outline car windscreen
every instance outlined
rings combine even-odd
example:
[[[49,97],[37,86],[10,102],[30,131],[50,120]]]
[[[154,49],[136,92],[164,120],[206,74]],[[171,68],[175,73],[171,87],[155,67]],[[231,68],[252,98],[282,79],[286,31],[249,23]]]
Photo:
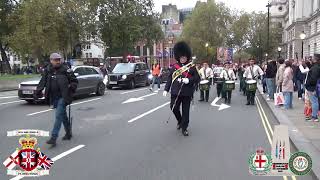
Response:
[[[113,70],[112,72],[115,73],[130,73],[134,72],[134,64],[127,63],[125,64],[117,64]]]

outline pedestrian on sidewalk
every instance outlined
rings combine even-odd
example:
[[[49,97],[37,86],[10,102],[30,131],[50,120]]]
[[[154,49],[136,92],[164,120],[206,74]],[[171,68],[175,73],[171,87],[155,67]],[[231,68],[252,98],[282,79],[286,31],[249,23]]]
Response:
[[[317,83],[320,78],[320,54],[314,54],[313,64],[308,73],[306,81],[306,87],[307,93],[310,99],[312,108],[312,117],[311,121],[315,121],[318,122],[319,101],[319,97],[317,95],[316,91]]]
[[[285,69],[283,75],[282,90],[284,97],[285,100],[284,107],[286,110],[294,108],[293,107],[292,102],[293,98],[294,86],[293,79],[294,73],[293,75],[292,63],[290,60],[286,60],[285,63]]]
[[[270,60],[267,65],[266,74],[266,81],[268,93],[268,97],[267,100],[272,100],[274,99],[274,95],[276,87],[275,79],[277,72],[277,68],[276,61],[272,60]]]
[[[276,81],[277,89],[278,87],[280,91],[278,92],[282,92],[283,75],[285,68],[284,60],[283,58],[279,58],[278,61],[278,68],[276,76]]]
[[[53,129],[51,133],[51,138],[47,142],[47,144],[55,145],[58,137],[61,126],[63,124],[66,132],[65,137],[64,135],[63,140],[70,140],[72,136],[71,131],[71,125],[69,121],[67,116],[66,107],[72,103],[72,97],[76,90],[78,83],[78,81],[73,72],[73,71],[63,64],[63,59],[61,55],[57,53],[52,53],[50,56],[50,63],[46,69],[45,69],[41,79],[37,88],[36,96],[38,96],[42,91],[45,87],[45,97],[48,103],[54,107],[55,111],[55,121]]]
[[[304,92],[304,85],[305,85],[304,83],[306,78],[306,74],[309,72],[309,67],[308,69],[307,65],[305,61],[299,61],[299,66],[295,74],[296,84],[298,93],[298,97],[300,101],[302,98],[302,96]]]
[[[209,97],[210,87],[212,83],[213,76],[213,71],[209,66],[207,62],[203,63],[203,67],[199,70],[199,74],[201,78],[200,85],[200,100],[198,101],[204,101],[205,99],[207,103],[209,99]],[[205,83],[201,83],[201,81],[203,82],[207,82]]]
[[[152,70],[151,68],[153,78],[152,79],[152,84],[150,88],[150,91],[153,91],[153,89],[156,82],[158,85],[158,90],[154,91],[157,92],[160,90],[160,84],[161,70],[162,70],[160,66],[160,65],[156,59],[153,65],[152,68]]]
[[[194,92],[195,84],[199,82],[200,78],[196,69],[193,65],[188,66],[187,71],[179,73],[183,68],[185,66],[190,64],[191,58],[191,49],[187,43],[182,41],[175,44],[174,49],[174,56],[177,62],[170,71],[166,85],[162,96],[167,96],[168,91],[171,89],[171,100],[170,107],[174,114],[177,120],[177,129],[180,130],[181,128],[183,136],[189,136],[188,129],[189,121],[190,105],[192,97]],[[182,116],[180,110],[180,105],[182,105]],[[177,77],[173,77],[174,74]]]
[[[261,70],[262,69],[264,73],[265,74],[260,77],[261,79],[261,80],[263,87],[263,93],[267,93],[268,92],[267,88],[266,77],[266,73],[267,65],[264,61],[261,66]]]
[[[263,70],[257,65],[255,63],[255,59],[249,59],[249,68],[248,66],[244,74],[244,77],[246,81],[247,84],[248,82],[248,80],[253,80],[257,82],[259,76],[263,76],[264,74]],[[246,90],[247,100],[247,104],[245,105],[254,105],[254,100],[256,92],[256,88],[258,87],[253,88],[255,89]],[[256,85],[257,87],[257,84]]]
[[[223,83],[226,83],[226,81],[234,81],[236,78],[234,71],[232,67],[233,66],[228,63],[225,64],[225,68],[222,72],[220,76],[220,77],[224,79],[225,82]],[[223,91],[225,95],[225,102],[226,104],[230,104],[231,102],[232,90],[228,89],[226,89],[226,84],[224,84]]]

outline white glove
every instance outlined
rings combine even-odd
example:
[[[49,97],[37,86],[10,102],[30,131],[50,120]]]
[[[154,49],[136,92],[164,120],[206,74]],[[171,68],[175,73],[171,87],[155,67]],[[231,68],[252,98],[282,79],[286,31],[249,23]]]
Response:
[[[185,84],[188,84],[189,83],[189,79],[187,78],[182,78],[182,82]]]
[[[180,83],[183,81],[181,80],[183,79],[179,78],[176,80]]]
[[[164,97],[166,97],[168,92],[166,91],[164,91],[163,94]]]

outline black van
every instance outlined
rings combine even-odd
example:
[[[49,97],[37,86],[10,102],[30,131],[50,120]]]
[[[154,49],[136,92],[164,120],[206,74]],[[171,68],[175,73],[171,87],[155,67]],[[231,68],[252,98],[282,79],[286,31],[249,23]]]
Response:
[[[150,71],[146,63],[140,62],[136,63],[118,63],[112,71],[112,72],[108,74],[108,80],[107,87],[108,89],[112,89],[114,87],[128,88],[132,89],[136,87],[137,86],[148,86],[149,84]]]

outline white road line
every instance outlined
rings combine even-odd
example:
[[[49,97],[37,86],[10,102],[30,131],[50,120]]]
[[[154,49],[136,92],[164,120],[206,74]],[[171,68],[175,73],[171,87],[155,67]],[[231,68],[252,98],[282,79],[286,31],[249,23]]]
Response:
[[[56,161],[76,151],[86,146],[84,145],[79,145],[75,147],[56,156],[54,158],[50,158],[54,161]],[[16,176],[16,177],[9,179],[12,180],[19,180],[23,178],[25,176],[18,175],[20,176]]]
[[[23,102],[23,100],[19,100],[19,101],[5,102],[7,103],[0,103],[0,106],[14,103]]]
[[[91,99],[89,100],[76,103],[71,104],[71,106],[77,105],[93,101],[99,100],[102,98],[94,98],[96,99]],[[52,109],[48,109],[46,110],[45,110],[33,113],[27,114],[27,116],[31,116],[47,112],[54,110]]]
[[[149,88],[143,88],[141,89],[133,90],[120,93],[121,94],[126,94],[139,91],[146,90]]]
[[[165,104],[159,106],[144,113],[128,121],[128,123],[131,123],[149,114],[156,111],[156,110],[160,109],[169,104],[170,104],[170,102],[166,102]]]
[[[0,99],[4,99],[15,98],[19,96],[5,96],[7,97],[2,96],[1,98],[0,96]]]

